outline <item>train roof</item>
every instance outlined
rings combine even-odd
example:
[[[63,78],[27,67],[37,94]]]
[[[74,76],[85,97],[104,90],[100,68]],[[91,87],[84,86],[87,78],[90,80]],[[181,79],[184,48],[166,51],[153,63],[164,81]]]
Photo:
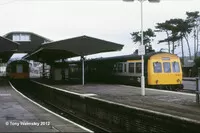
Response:
[[[133,54],[129,55],[125,55],[112,57],[99,58],[87,60],[86,62],[89,61],[98,61],[113,60],[120,60],[118,61],[123,60],[121,61],[125,60],[129,59],[129,60],[133,59],[131,60],[137,60],[141,59],[141,55],[138,55]],[[148,59],[152,56],[158,54],[165,53],[170,54],[172,53],[162,52],[152,52],[144,55],[144,59]]]
[[[10,62],[9,61],[8,65],[18,63],[30,63],[26,60],[14,60]]]
[[[88,61],[88,63],[91,62],[97,63],[98,62],[105,61],[106,63],[106,61],[110,62],[108,61],[119,62],[123,62],[129,60],[139,60],[141,59],[141,55],[131,54],[129,55],[125,55],[110,57],[105,57],[90,59],[85,60],[86,64]],[[158,54],[162,54],[164,53],[174,55],[176,54],[172,54],[167,52],[152,52],[144,55],[144,59],[145,61],[147,60],[152,56]],[[80,60],[75,60],[77,61],[68,61],[64,63],[71,64],[75,63],[80,63]],[[58,64],[61,63],[63,62],[58,62]],[[177,54],[176,56],[178,57]],[[55,64],[57,64],[56,62]]]

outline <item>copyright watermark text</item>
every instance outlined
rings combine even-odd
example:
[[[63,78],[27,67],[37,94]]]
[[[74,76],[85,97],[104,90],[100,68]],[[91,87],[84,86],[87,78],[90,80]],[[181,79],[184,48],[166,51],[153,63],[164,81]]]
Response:
[[[6,121],[5,124],[7,126],[49,126],[51,123],[48,121],[34,122],[30,121],[32,122],[26,121]]]

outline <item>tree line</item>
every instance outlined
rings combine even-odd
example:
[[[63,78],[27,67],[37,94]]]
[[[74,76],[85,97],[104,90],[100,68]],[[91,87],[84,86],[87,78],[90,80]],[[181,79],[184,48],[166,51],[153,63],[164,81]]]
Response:
[[[198,36],[198,31],[196,27],[198,26],[197,19],[198,18],[200,17],[199,12],[200,11],[196,11],[192,12],[186,12],[186,19],[176,18],[164,21],[166,22],[157,23],[155,27],[155,30],[150,29],[150,28],[143,32],[144,40],[143,39],[143,43],[151,52],[152,50],[152,45],[151,43],[155,37],[156,37],[155,32],[162,32],[166,33],[166,38],[163,39],[158,41],[158,44],[163,43],[167,43],[168,47],[168,52],[174,54],[175,49],[180,46],[181,48],[182,58],[184,58],[184,47],[183,43],[186,42],[189,55],[189,58],[192,59],[191,49],[189,39],[190,36],[192,35],[194,39],[194,57],[196,53],[197,52],[198,52],[199,45],[198,40],[199,40],[197,34]],[[133,42],[138,43],[136,42],[141,42],[141,36],[140,32],[133,32],[131,34]]]

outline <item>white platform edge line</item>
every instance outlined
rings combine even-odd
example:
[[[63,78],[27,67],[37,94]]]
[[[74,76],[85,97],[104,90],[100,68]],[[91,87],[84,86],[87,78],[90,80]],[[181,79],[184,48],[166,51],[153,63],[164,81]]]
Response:
[[[200,121],[191,119],[189,118],[184,117],[180,116],[178,116],[167,113],[160,112],[148,109],[146,109],[138,107],[127,105],[120,103],[115,102],[102,99],[94,97],[91,97],[91,99],[94,99],[105,102],[112,104],[118,105],[129,108],[142,111],[152,113],[159,115],[161,115],[177,119],[186,121],[200,124]]]
[[[90,97],[97,96],[97,94],[89,93],[85,93],[83,94],[70,91],[69,91],[62,89],[52,86],[42,83],[32,80],[31,81],[33,82],[44,86],[49,87],[53,89],[58,90],[64,92],[65,92],[76,95],[82,97]]]
[[[61,116],[60,115],[53,112],[39,104],[32,100],[27,97],[17,90],[16,89],[10,82],[9,80],[9,83],[14,90],[25,98],[27,99],[36,105],[50,113],[66,121],[79,127],[86,131],[90,132],[91,133],[95,133],[93,131],[82,126],[72,121]]]
[[[152,88],[145,88],[145,89],[159,92],[164,92],[176,94],[186,95],[191,96],[195,96],[195,94],[188,93],[184,92],[178,92],[165,90],[161,90]],[[140,87],[132,86],[135,88],[140,89],[142,88]],[[124,85],[120,85],[123,86],[128,87],[130,86]]]
[[[155,111],[148,109],[141,108],[133,106],[126,105],[124,104],[111,101],[109,101],[107,100],[94,97],[90,97],[91,99],[95,99],[101,101],[107,102],[108,103],[115,104],[126,107],[134,109],[143,111],[152,113],[160,115],[168,116],[169,117],[178,119],[187,121],[191,122],[198,123],[200,124],[200,121],[195,120],[188,118],[180,116],[172,115],[173,114],[164,113],[156,111]],[[41,83],[37,82],[38,81],[33,81],[33,82],[46,86],[59,90],[63,91],[64,90],[51,86]],[[73,92],[65,91],[71,93],[73,94]],[[140,89],[142,88],[139,87],[135,87]],[[77,94],[79,93],[76,94],[81,96],[81,94]],[[161,91],[163,90],[159,90],[157,91]],[[166,92],[170,92],[172,91],[168,91]],[[156,89],[151,89],[154,90]]]
[[[76,95],[80,96],[84,94],[82,94],[78,93],[69,91],[62,89],[52,86],[45,84],[32,80],[31,81],[41,85],[55,89],[60,91],[65,92]]]

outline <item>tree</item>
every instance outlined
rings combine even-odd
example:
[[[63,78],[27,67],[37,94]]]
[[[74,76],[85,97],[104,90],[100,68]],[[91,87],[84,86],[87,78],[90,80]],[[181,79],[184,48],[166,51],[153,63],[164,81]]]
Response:
[[[188,21],[189,20],[177,19],[172,19],[171,21],[173,22],[171,23],[175,25],[174,30],[176,31],[173,31],[177,34],[179,34],[181,42],[182,50],[183,53],[183,38],[185,39],[188,47],[188,49],[190,60],[191,58],[191,52],[189,43],[188,38],[188,37],[192,30],[192,26],[191,25]]]
[[[168,22],[166,21],[163,23],[157,23],[157,27],[156,25],[155,28],[162,32],[165,32],[167,36],[168,39],[169,37],[169,28],[170,30]],[[160,43],[164,42],[168,42],[168,51],[170,54],[170,42],[168,40],[164,39],[165,40],[160,41]]]
[[[181,40],[181,45],[183,46],[183,37],[185,39],[188,47],[189,54],[190,60],[191,58],[191,54],[190,45],[188,39],[188,37],[192,30],[192,26],[191,25],[188,21],[189,20],[178,19],[177,24],[177,31],[180,32]],[[182,49],[183,52],[183,47]]]
[[[172,42],[172,52],[174,55],[174,51],[177,46],[176,44],[175,46],[175,42],[179,40],[180,39],[180,35],[179,37],[176,27],[177,29],[176,21],[178,20],[174,19],[169,19],[171,20],[168,20],[163,23],[158,23],[156,27],[156,28],[162,30],[160,31],[165,31],[167,35],[167,38],[162,40],[159,40],[158,44],[159,43],[168,42],[168,45],[169,53],[171,52],[170,49],[171,49],[170,46],[170,42]]]
[[[189,55],[191,59],[191,54],[188,38],[188,34],[190,34],[191,30],[191,26],[188,22],[188,21],[181,19],[171,19],[169,20],[168,20],[163,23],[158,23],[156,27],[157,29],[161,29],[161,31],[165,31],[167,34],[167,38],[159,41],[159,43],[166,42],[168,42],[169,53],[170,51],[170,42],[172,42],[172,53],[174,53],[174,51],[177,46],[176,44],[175,46],[175,42],[181,40],[182,54],[182,56],[184,56],[183,43],[183,39],[184,37],[187,43],[189,54]]]
[[[143,43],[146,47],[146,45],[150,45],[152,40],[151,38],[155,37],[156,36],[153,30],[152,29],[148,29],[148,30],[143,32]],[[131,33],[131,34],[133,42],[134,42],[136,43],[141,42],[141,36],[140,32],[135,32]]]
[[[194,35],[194,55],[196,58],[196,52],[198,52],[198,45],[196,45],[196,29],[195,31],[196,24],[196,20],[200,15],[199,16],[199,11],[196,11],[192,12],[186,12],[187,17],[186,20],[191,27],[192,27]]]
[[[147,28],[147,30],[143,32],[143,45],[145,45],[146,50],[149,52],[154,51],[152,48],[151,42],[154,40],[152,38],[156,36],[153,30],[149,28],[148,30]],[[133,42],[137,43],[140,42],[141,44],[141,36],[140,32],[135,32],[131,33],[131,34]]]
[[[152,48],[151,42],[154,40],[152,38],[156,36],[153,30],[149,28],[148,30],[147,28],[147,30],[143,32],[143,46],[144,44],[146,48],[149,52],[154,51]],[[137,43],[140,42],[141,44],[141,36],[140,32],[135,32],[131,33],[131,34],[133,42]]]

